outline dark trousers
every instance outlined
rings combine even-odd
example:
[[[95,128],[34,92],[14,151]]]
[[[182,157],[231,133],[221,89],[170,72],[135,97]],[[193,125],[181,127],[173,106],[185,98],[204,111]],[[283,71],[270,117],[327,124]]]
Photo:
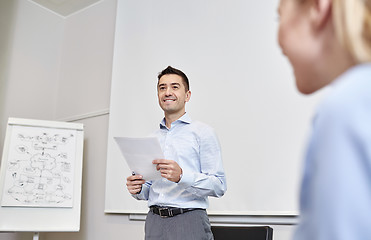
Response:
[[[207,214],[205,210],[196,210],[188,212],[171,217],[164,218],[150,211],[147,216],[145,226],[145,239],[148,240],[214,240],[213,235],[211,231],[211,226]]]

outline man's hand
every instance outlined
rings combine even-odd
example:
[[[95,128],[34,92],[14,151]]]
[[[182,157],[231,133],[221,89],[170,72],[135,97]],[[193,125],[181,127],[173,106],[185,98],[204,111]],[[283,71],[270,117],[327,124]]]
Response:
[[[128,177],[127,178],[127,183],[126,183],[128,191],[132,194],[137,194],[141,192],[142,186],[145,182],[141,175],[132,175]]]
[[[182,170],[178,164],[178,163],[172,160],[161,159],[157,159],[152,161],[153,164],[157,164],[156,169],[161,172],[161,176],[173,182],[179,182],[181,177],[180,177],[182,173]]]

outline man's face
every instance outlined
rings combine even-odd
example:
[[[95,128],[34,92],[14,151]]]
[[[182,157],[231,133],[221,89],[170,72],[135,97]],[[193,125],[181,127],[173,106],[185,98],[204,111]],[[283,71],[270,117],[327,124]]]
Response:
[[[158,98],[160,106],[166,114],[183,114],[185,111],[185,103],[189,101],[192,92],[186,90],[183,82],[181,76],[174,74],[168,74],[164,75],[159,79],[157,88],[158,92]]]

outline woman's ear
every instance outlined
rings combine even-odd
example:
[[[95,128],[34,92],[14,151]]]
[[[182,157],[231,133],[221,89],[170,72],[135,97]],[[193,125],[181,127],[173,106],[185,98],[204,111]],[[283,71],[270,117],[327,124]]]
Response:
[[[309,0],[311,1],[310,12],[310,20],[312,24],[312,26],[315,30],[319,30],[323,28],[327,23],[330,19],[332,14],[332,0]]]

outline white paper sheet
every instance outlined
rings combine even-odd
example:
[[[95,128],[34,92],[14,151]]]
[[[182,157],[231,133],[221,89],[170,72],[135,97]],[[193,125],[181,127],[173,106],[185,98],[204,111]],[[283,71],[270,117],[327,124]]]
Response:
[[[74,173],[76,142],[76,130],[64,129],[58,129],[29,126],[13,126],[11,132],[9,154],[3,191],[3,196],[1,206],[41,207],[73,207],[73,195]]]
[[[148,181],[157,179],[161,178],[160,172],[156,170],[156,165],[152,163],[153,160],[158,159],[163,159],[164,157],[160,144],[157,138],[155,137],[131,138],[127,137],[114,137],[114,138],[120,149],[131,171],[138,175],[142,175],[144,180]]]

